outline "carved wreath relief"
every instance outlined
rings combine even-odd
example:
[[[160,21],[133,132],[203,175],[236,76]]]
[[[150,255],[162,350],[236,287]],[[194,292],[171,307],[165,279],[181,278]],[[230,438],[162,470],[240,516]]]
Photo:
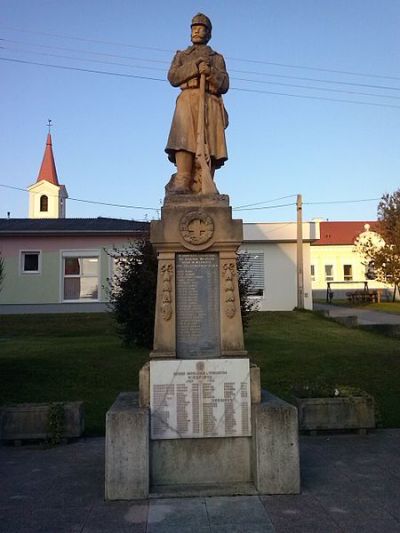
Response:
[[[223,270],[225,301],[225,313],[228,318],[233,318],[236,312],[235,296],[234,289],[234,279],[236,275],[236,266],[234,262],[230,263],[223,263]]]
[[[180,231],[184,240],[190,244],[195,245],[200,245],[206,243],[212,238],[214,231],[214,224],[212,218],[202,211],[198,210],[199,211],[192,211],[183,216],[180,222]]]
[[[161,315],[163,319],[167,321],[171,319],[172,315],[172,282],[173,268],[172,264],[164,264],[161,268],[162,297],[161,300]]]

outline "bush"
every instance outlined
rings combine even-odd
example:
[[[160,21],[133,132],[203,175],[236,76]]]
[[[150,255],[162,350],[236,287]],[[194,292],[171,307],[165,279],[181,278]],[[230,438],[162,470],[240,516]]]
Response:
[[[151,349],[153,342],[155,307],[157,275],[157,256],[149,240],[143,240],[131,244],[125,249],[120,250],[116,249],[109,253],[116,263],[116,273],[109,283],[109,293],[110,301],[109,306],[113,313],[118,325],[118,333],[122,338],[125,344],[134,344]]]

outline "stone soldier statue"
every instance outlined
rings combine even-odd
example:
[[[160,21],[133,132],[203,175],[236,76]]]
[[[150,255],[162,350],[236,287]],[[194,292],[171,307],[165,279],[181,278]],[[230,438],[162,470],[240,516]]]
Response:
[[[166,188],[167,192],[185,194],[218,192],[213,182],[214,171],[222,166],[227,159],[227,151],[224,131],[228,124],[228,116],[224,107],[221,95],[227,93],[229,86],[229,79],[223,56],[212,50],[207,44],[211,37],[212,24],[208,17],[200,13],[193,17],[191,27],[191,40],[193,44],[185,50],[176,53],[168,73],[168,79],[172,86],[180,87],[181,91],[176,103],[176,107],[166,148],[169,160],[175,164],[177,169]]]

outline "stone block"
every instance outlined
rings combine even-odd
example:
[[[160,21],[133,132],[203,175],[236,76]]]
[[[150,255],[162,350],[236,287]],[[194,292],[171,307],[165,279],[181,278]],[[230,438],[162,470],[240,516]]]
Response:
[[[150,408],[150,363],[148,362],[139,370],[139,407],[146,408]]]
[[[49,424],[49,411],[51,408],[51,403],[25,403],[1,407],[0,412],[0,438],[3,440],[17,440],[46,439],[51,437],[48,426]],[[63,403],[65,416],[64,427],[62,434],[62,438],[73,438],[80,437],[84,430],[84,413],[83,402],[78,401]]]
[[[300,492],[300,472],[297,411],[296,407],[268,393],[263,391],[261,404],[252,404],[252,464],[253,480],[257,490],[264,494],[296,494]]]
[[[226,437],[224,438],[185,439],[158,440],[151,441],[150,447],[151,485],[209,485],[245,482],[251,482],[251,468],[250,461],[251,437]]]
[[[115,402],[106,415],[105,473],[105,500],[114,500],[144,499],[148,497],[149,491],[149,409],[138,406],[138,394],[131,392],[119,393]]]
[[[323,430],[358,429],[367,429],[375,427],[375,408],[373,396],[368,395],[362,396],[325,398],[296,398],[296,403],[298,407],[299,423],[299,429],[308,431]]]
[[[261,383],[260,368],[253,364],[251,364],[250,369],[250,380],[251,402],[252,404],[261,402]]]

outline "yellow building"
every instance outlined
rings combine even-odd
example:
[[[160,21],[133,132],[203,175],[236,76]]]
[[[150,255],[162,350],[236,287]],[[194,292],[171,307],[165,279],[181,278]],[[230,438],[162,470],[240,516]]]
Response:
[[[311,243],[310,268],[312,290],[314,299],[326,298],[328,288],[332,291],[335,299],[347,297],[346,293],[353,293],[357,291],[379,291],[381,299],[391,299],[392,288],[373,279],[373,272],[370,265],[365,265],[362,257],[355,248],[354,244],[357,238],[373,234],[377,235],[379,222],[375,221],[320,221],[320,238]]]

